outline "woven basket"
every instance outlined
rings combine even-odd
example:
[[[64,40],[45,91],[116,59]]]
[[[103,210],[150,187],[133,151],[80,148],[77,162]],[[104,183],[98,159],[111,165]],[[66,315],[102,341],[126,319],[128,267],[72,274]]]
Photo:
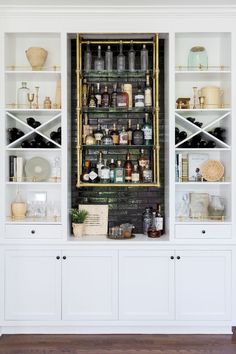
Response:
[[[204,162],[201,167],[201,172],[203,179],[210,182],[214,182],[218,181],[222,179],[224,175],[224,167],[220,161],[214,160],[208,160]]]
[[[30,47],[29,49],[25,51],[27,59],[32,67],[32,70],[37,71],[37,70],[41,70],[47,58],[48,53],[45,49],[38,47]]]

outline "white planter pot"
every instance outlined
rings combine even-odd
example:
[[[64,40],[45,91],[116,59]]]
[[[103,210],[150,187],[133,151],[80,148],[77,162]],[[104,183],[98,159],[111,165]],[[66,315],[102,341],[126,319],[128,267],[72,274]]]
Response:
[[[74,237],[77,238],[81,237],[83,236],[84,224],[82,224],[72,223],[73,233]]]

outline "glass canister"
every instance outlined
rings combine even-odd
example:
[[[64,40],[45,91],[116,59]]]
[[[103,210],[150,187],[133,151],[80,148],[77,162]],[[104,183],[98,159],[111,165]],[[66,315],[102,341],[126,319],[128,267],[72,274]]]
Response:
[[[202,46],[195,46],[191,48],[188,57],[188,70],[193,71],[204,70],[208,70],[208,57],[206,49]]]
[[[18,89],[17,96],[17,107],[20,109],[25,109],[29,108],[29,106],[28,95],[30,91],[28,87],[26,82],[21,82],[22,86]]]

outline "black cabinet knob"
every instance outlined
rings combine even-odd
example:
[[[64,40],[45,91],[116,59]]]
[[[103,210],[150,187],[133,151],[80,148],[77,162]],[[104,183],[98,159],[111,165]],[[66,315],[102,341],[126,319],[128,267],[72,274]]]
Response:
[[[31,230],[31,234],[35,234],[35,230]]]
[[[63,260],[67,259],[66,258],[66,256],[63,256]]]
[[[56,256],[56,259],[59,260],[60,258],[60,256]]]
[[[170,256],[170,259],[173,260],[174,258],[174,256]]]
[[[175,257],[179,260],[181,257],[179,256]]]
[[[207,232],[204,230],[202,230],[202,234],[205,234]]]

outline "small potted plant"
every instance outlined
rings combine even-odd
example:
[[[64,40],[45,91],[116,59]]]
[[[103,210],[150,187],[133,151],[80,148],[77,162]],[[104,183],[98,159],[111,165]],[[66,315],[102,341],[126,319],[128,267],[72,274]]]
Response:
[[[83,234],[84,223],[87,218],[88,214],[88,211],[84,210],[75,209],[71,209],[71,216],[73,232],[74,237],[76,237],[77,238],[82,236]]]

